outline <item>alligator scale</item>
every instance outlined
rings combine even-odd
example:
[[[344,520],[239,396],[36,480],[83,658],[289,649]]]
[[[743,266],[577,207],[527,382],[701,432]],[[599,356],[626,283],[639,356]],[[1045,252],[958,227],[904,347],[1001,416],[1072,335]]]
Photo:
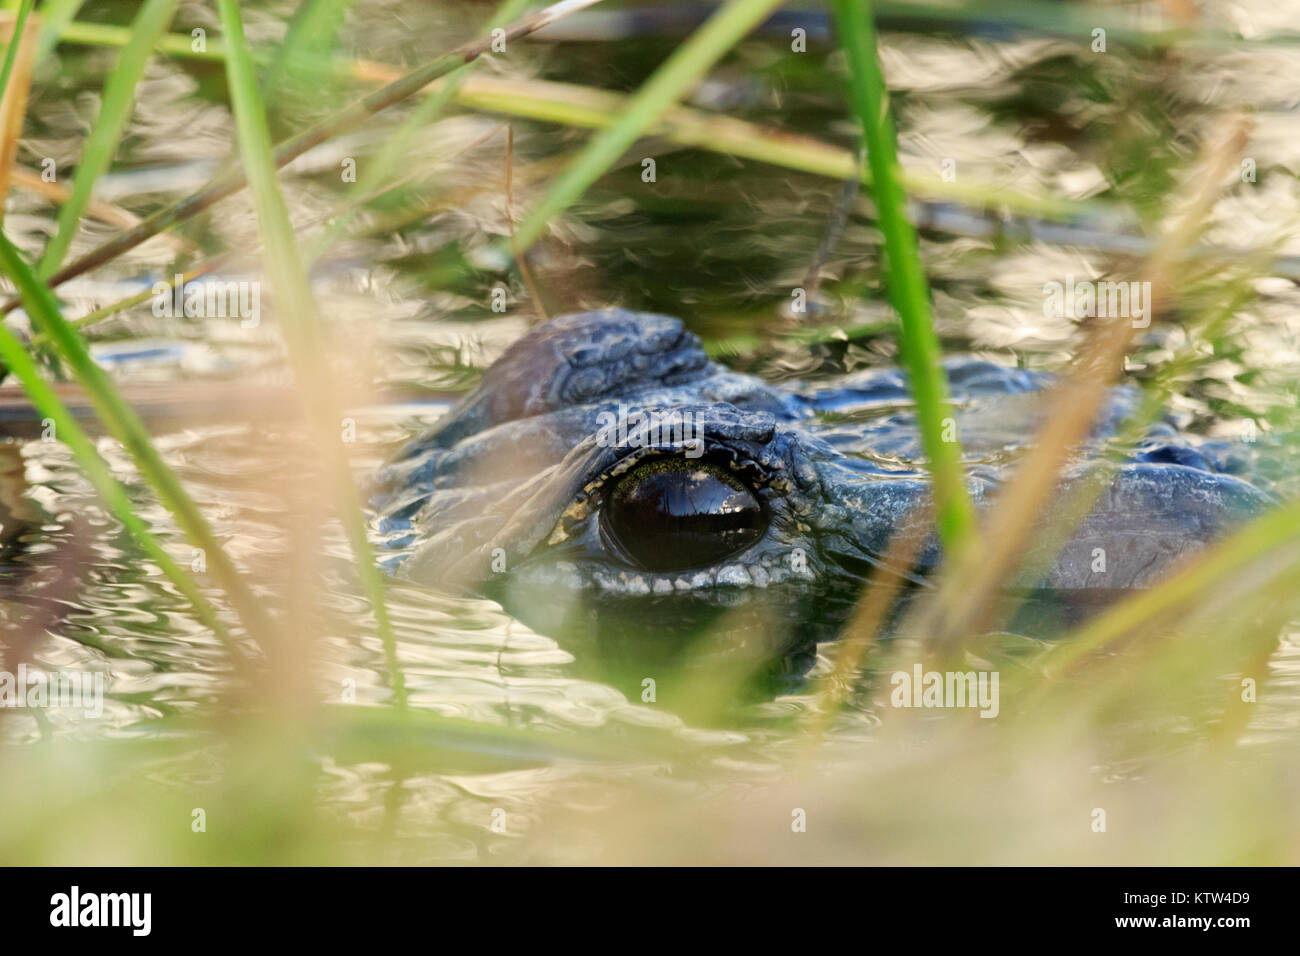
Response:
[[[546,632],[586,628],[652,639],[726,618],[728,626],[821,637],[837,628],[894,536],[917,526],[908,520],[928,503],[928,487],[905,374],[895,369],[868,370],[817,385],[771,384],[713,363],[678,319],[660,315],[610,310],[553,318],[514,344],[486,372],[479,387],[383,470],[376,498],[380,531],[397,575],[442,588],[467,589],[499,600],[511,614]],[[1119,467],[1064,546],[1031,559],[1011,587],[1078,611],[1153,581],[1173,564],[1258,511],[1270,496],[1242,477],[1245,455],[1232,445],[1181,436],[1169,422],[1159,422]],[[982,510],[1040,423],[1049,374],[965,359],[946,363],[970,494]],[[1067,487],[1097,466],[1101,443],[1137,404],[1134,390],[1117,388],[1091,439],[1061,479]],[[933,538],[922,543],[908,577],[921,583],[941,557]]]

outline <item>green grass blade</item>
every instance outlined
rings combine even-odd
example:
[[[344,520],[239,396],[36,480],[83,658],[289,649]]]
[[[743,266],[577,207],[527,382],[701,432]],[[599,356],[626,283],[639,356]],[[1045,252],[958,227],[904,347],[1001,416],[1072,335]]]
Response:
[[[0,100],[8,88],[8,83],[14,64],[19,45],[18,40],[22,35],[29,14],[35,0],[24,0],[17,13],[11,40],[6,46],[6,52],[2,70],[0,70]]]
[[[43,278],[55,271],[66,255],[97,179],[108,169],[133,108],[135,88],[142,76],[151,51],[168,27],[180,0],[147,0],[132,24],[130,40],[120,53],[117,64],[105,83],[101,108],[77,169],[69,198],[60,209],[56,233],[47,245],[36,273]]]
[[[213,532],[170,468],[164,463],[153,446],[146,428],[100,366],[92,359],[83,340],[63,317],[50,289],[40,281],[7,239],[0,235],[0,247],[5,251],[4,268],[17,286],[34,327],[56,345],[59,353],[84,388],[105,425],[131,454],[144,478],[151,484],[164,506],[171,512],[191,543],[204,551],[206,563],[251,633],[261,642],[266,642],[271,632],[270,621],[261,604],[225,554]]]
[[[944,440],[944,419],[951,419],[947,382],[941,363],[941,348],[932,324],[928,283],[920,258],[916,232],[906,213],[906,200],[900,184],[895,130],[887,108],[885,88],[878,64],[873,18],[866,0],[835,0],[834,9],[840,37],[850,65],[852,106],[862,124],[880,225],[885,237],[889,291],[901,321],[900,346],[916,405],[923,446],[931,470],[938,528],[949,554],[961,553],[971,544],[975,530],[975,513],[963,482],[960,442]]]
[[[539,237],[548,222],[571,205],[670,107],[692,88],[723,55],[780,4],[780,0],[730,0],[668,58],[628,102],[626,110],[616,123],[593,137],[571,166],[562,174],[519,226],[517,233],[517,248],[520,253]],[[509,251],[511,245],[506,242],[502,251]]]
[[[131,40],[130,28],[114,25],[73,20],[65,26],[54,41],[90,46],[113,47],[125,47]],[[222,62],[225,56],[225,48],[219,39],[208,37],[200,50],[196,48],[192,37],[184,34],[167,33],[160,37],[156,47],[159,52],[179,58],[213,62]]]
[[[329,56],[353,0],[304,0],[295,12],[283,42],[263,74],[260,85],[266,91],[266,103],[268,107],[278,100],[287,85],[299,90],[306,89],[306,83],[331,78],[334,74]]]
[[[370,600],[386,658],[395,706],[403,709],[406,704],[405,682],[396,651],[396,642],[385,601],[384,583],[370,547],[360,499],[338,438],[337,427],[341,417],[333,395],[322,340],[321,323],[276,176],[276,165],[265,111],[257,85],[253,59],[244,34],[236,0],[219,0],[219,9],[227,46],[227,77],[245,171],[257,210],[260,232],[276,300],[277,316],[299,384],[305,388],[321,452],[327,456],[339,499],[339,515],[354,554],[360,580]]]
[[[17,377],[40,414],[53,422],[56,436],[71,449],[91,482],[110,510],[146,554],[155,562],[192,604],[200,619],[239,656],[239,651],[213,608],[191,577],[162,548],[145,523],[137,514],[124,488],[114,478],[91,440],[80,428],[72,415],[43,378],[22,344],[4,325],[0,323],[0,357],[8,371]],[[30,271],[8,239],[0,233],[0,262],[5,272],[17,281],[24,272],[30,277]],[[41,307],[33,295],[31,283],[20,283],[28,308],[35,311]]]
[[[64,32],[77,15],[86,0],[46,0],[41,7],[41,27],[37,43],[36,59],[38,63],[44,59],[60,41]]]
[[[1084,3],[1045,3],[1040,0],[1014,4],[978,2],[966,4],[907,2],[886,2],[875,5],[882,20],[893,20],[893,29],[923,35],[938,31],[975,36],[986,35],[992,27],[1007,35],[1015,33],[1073,39],[1089,37],[1091,30],[1098,26],[1095,5]],[[1203,22],[1193,28],[1153,29],[1144,26],[1141,12],[1136,10],[1126,16],[1118,9],[1109,10],[1106,27],[1108,40],[1140,50],[1182,49],[1225,52],[1296,48],[1300,43],[1300,35],[1291,30],[1269,30],[1265,35],[1245,37],[1239,31],[1217,28]],[[73,20],[53,41],[89,45],[123,45],[129,37],[127,27]],[[195,50],[188,35],[169,34],[160,39],[159,50],[180,58],[206,60],[219,59],[223,54],[210,38],[206,49]]]

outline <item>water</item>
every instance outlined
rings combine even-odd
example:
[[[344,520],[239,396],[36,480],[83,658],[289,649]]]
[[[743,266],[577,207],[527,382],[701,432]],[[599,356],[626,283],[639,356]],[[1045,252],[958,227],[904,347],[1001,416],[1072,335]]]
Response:
[[[1255,182],[1227,186],[1204,241],[1261,252],[1242,264],[1194,268],[1196,297],[1143,336],[1125,374],[1136,385],[1189,346],[1198,360],[1171,405],[1190,432],[1237,439],[1250,420],[1264,437],[1291,429],[1300,359],[1300,297],[1285,257],[1300,255],[1299,47],[1094,52],[1064,38],[885,34],[883,55],[908,173],[940,183],[948,159],[961,187],[1081,201],[1091,214],[1073,224],[1097,241],[1060,243],[1039,226],[1024,240],[994,216],[931,203],[916,211],[952,228],[924,230],[921,243],[945,348],[1037,368],[1060,369],[1081,342],[1087,324],[1043,315],[1044,282],[1132,274],[1122,237],[1089,224],[1114,220],[1155,238],[1188,163],[1238,109],[1249,110]],[[557,752],[508,738],[438,739],[449,750],[395,760],[374,738],[330,742],[315,753],[323,815],[370,833],[403,836],[383,851],[390,860],[492,861],[525,840],[525,859],[576,859],[610,848],[609,829],[590,822],[623,806],[627,792],[672,800],[725,792],[738,799],[790,783],[787,760],[802,747],[792,730],[830,669],[827,645],[800,691],[733,709],[722,722],[697,723],[588,677],[570,650],[510,619],[496,604],[395,584],[389,597],[412,707],[477,726],[538,732]],[[841,187],[836,181],[655,141],[638,146],[539,244],[531,261],[540,297],[551,313],[617,305],[680,315],[723,362],[774,379],[823,377],[897,361],[893,335],[882,331],[880,236],[863,197],[828,262],[812,314],[790,313],[791,290],[804,282]],[[313,268],[313,285],[340,355],[335,372],[357,430],[348,450],[359,482],[429,423],[533,320],[526,286],[512,273],[506,314],[490,311],[493,278],[456,273],[506,231],[502,117],[458,113],[426,129],[402,164],[414,177]],[[65,709],[3,715],[0,732],[13,743],[203,740],[203,721],[227,713],[228,655],[156,568],[139,560],[61,443],[13,439],[1,448],[0,609],[9,647],[40,668],[104,672],[109,693],[102,718],[89,721]],[[159,447],[250,580],[308,636],[305,681],[324,702],[378,705],[390,699],[382,649],[335,524],[318,522],[316,456],[270,397],[260,412],[159,434]],[[115,168],[97,195],[140,216],[199,184],[230,155],[233,132],[213,68],[155,57]],[[103,351],[100,358],[123,385],[241,380],[253,394],[290,381],[272,315],[254,329],[228,319],[159,319],[146,303],[95,327],[98,342],[147,341],[145,354]],[[849,146],[836,62],[818,42],[799,55],[780,37],[746,43],[695,94],[696,105]],[[252,209],[242,195],[180,229],[172,245],[156,240],[68,289],[71,316],[139,290],[196,256],[256,245]],[[103,51],[65,47],[37,74],[20,161],[73,163],[110,59]],[[672,47],[668,38],[519,44],[483,72],[633,90]],[[369,59],[412,65],[469,33],[482,4],[407,5],[361,3],[348,42]],[[400,119],[400,110],[311,155],[282,183],[296,222],[318,222],[347,195],[336,174],[342,156],[368,157]],[[1275,679],[1244,737],[1247,747],[1293,746],[1300,717],[1300,641],[1289,633],[1267,665]],[[586,134],[545,124],[514,122],[515,209],[525,209]],[[843,770],[892,745],[873,742],[882,693],[864,688],[833,728],[824,759]],[[191,550],[116,444],[99,446],[173,556],[189,565]],[[52,206],[19,190],[10,198],[6,232],[34,252],[53,224]],[[1276,3],[1249,2],[1206,15],[1257,39],[1293,25]],[[197,744],[154,765],[149,777],[175,789],[220,775]],[[322,98],[286,97],[280,119],[301,124],[354,94],[341,88]],[[248,8],[251,37],[279,36],[288,4]],[[627,761],[586,760],[565,751],[579,744],[627,752]],[[72,252],[81,254],[114,230],[88,220]],[[258,279],[256,259],[236,259],[222,278]],[[1008,660],[1038,647],[1030,637],[1007,638]],[[1200,336],[1217,307],[1231,312],[1213,339]],[[291,597],[306,578],[323,582],[296,606]],[[656,158],[656,183],[642,181],[642,154]],[[510,819],[504,832],[491,826],[497,809]]]

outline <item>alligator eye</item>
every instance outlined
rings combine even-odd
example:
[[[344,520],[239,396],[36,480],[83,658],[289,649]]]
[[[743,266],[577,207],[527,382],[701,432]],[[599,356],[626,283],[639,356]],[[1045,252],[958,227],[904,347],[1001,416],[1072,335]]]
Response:
[[[761,537],[768,521],[757,497],[729,472],[711,464],[667,457],[647,459],[620,477],[606,495],[602,512],[603,527],[608,539],[631,560],[650,571],[669,572],[709,566],[748,547]]]

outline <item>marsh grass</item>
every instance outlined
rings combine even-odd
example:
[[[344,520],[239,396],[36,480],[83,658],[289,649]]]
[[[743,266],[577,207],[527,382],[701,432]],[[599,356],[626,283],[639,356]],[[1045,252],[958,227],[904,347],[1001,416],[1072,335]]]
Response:
[[[192,602],[198,616],[238,654],[237,648],[216,611],[191,577],[165,552],[136,512],[127,493],[114,478],[92,443],[43,378],[21,342],[7,328],[0,328],[0,355],[7,369],[18,378],[42,416],[51,421],[61,441],[69,446],[108,507],[149,557],[155,562]],[[4,236],[0,234],[0,260],[6,273],[16,278],[30,309],[35,313],[50,309],[50,303],[42,300],[49,296],[30,273],[20,254]],[[100,397],[113,407],[113,397],[103,393]]]
[[[386,658],[395,707],[406,707],[405,684],[384,596],[384,586],[371,549],[357,489],[337,437],[343,417],[331,387],[323,329],[282,196],[275,180],[275,163],[267,123],[237,4],[232,0],[223,0],[219,6],[228,46],[227,67],[242,159],[258,211],[258,222],[272,285],[277,298],[280,327],[285,335],[298,384],[308,404],[320,451],[325,455],[338,502],[338,512],[355,556],[359,577],[368,596]]]
[[[898,170],[896,135],[879,66],[872,12],[865,0],[839,0],[835,5],[837,28],[849,61],[852,103],[862,125],[868,163],[872,172],[872,187],[886,248],[889,295],[900,318],[900,352],[909,374],[909,385],[916,404],[917,420],[932,479],[935,516],[946,550],[957,559],[976,548],[975,514],[961,470],[961,446],[958,436],[945,434],[945,422],[951,420],[947,381],[941,365],[941,349],[932,324],[929,286],[919,254],[916,232],[908,216]]]
[[[226,591],[251,634],[264,642],[273,628],[266,612],[225,553],[204,516],[158,453],[146,427],[103,370],[91,357],[80,335],[62,316],[51,291],[40,282],[22,259],[20,253],[5,240],[4,269],[20,291],[32,322],[57,348],[58,352],[90,395],[97,412],[110,431],[130,453],[165,505],[169,509],[194,545],[201,549],[212,566],[214,575]],[[186,593],[193,593],[192,583]]]
[[[445,51],[409,74],[335,55],[347,0],[303,3],[279,51],[250,50],[235,0],[219,0],[224,35],[196,52],[185,35],[165,33],[175,3],[147,0],[131,28],[76,22],[78,2],[43,4],[42,51],[58,41],[125,47],[38,271],[3,237],[0,257],[38,333],[32,344],[0,329],[0,355],[136,545],[189,598],[200,621],[249,658],[248,690],[211,714],[158,718],[140,737],[34,748],[5,745],[0,853],[7,862],[269,863],[409,861],[464,858],[440,813],[419,801],[459,775],[548,774],[558,785],[518,807],[529,826],[492,846],[497,857],[529,862],[1290,862],[1300,858],[1295,734],[1266,747],[1248,740],[1251,720],[1294,724],[1294,713],[1257,718],[1238,693],[1246,676],[1268,690],[1276,650],[1298,610],[1300,506],[1287,500],[1151,590],[1129,598],[1054,644],[999,632],[1013,610],[998,593],[1033,540],[1062,540],[1100,485],[1044,520],[1044,503],[1118,361],[1094,380],[1070,379],[1054,396],[1063,412],[1020,465],[1029,477],[977,534],[956,443],[942,441],[946,397],[921,240],[909,218],[908,196],[926,195],[1062,218],[1110,208],[1112,200],[1063,201],[902,172],[868,4],[847,0],[835,3],[849,86],[846,108],[866,137],[871,192],[889,266],[883,278],[899,317],[864,334],[901,340],[937,492],[935,522],[955,559],[939,589],[915,603],[931,611],[886,639],[886,628],[920,535],[900,535],[869,583],[841,643],[824,652],[802,708],[734,703],[762,662],[725,659],[727,620],[687,659],[677,691],[691,724],[654,712],[655,721],[558,733],[446,716],[407,702],[402,655],[339,429],[343,412],[332,375],[342,352],[308,282],[307,265],[356,228],[363,207],[399,182],[405,145],[452,106],[597,131],[579,149],[534,161],[513,180],[536,197],[507,252],[520,256],[646,136],[837,179],[855,174],[851,150],[681,105],[680,101],[776,4],[770,0],[731,0],[630,94],[482,73]],[[239,169],[78,261],[97,265],[249,183],[265,268],[310,435],[304,457],[286,455],[286,476],[322,463],[323,486],[304,488],[284,522],[290,550],[281,593],[252,592],[134,413],[92,359],[78,329],[145,300],[138,294],[67,322],[51,290],[98,179],[112,165],[149,49],[224,65],[239,142]],[[1184,319],[1192,336],[1222,342],[1267,256],[1227,274],[1183,256],[1202,235],[1242,140],[1230,117],[1206,137],[1207,172],[1165,216],[1174,225],[1151,263],[1169,302],[1198,265],[1217,294]],[[290,156],[442,78],[396,127],[332,221],[300,246],[276,174]],[[340,522],[369,608],[343,624],[353,642],[380,642],[389,692],[363,707],[329,704],[302,674],[319,663],[322,524]],[[210,595],[165,551],[129,493],[31,361],[32,346],[50,345],[91,394],[99,414],[183,532],[206,553],[216,587]],[[1004,677],[1000,720],[886,707],[889,674],[940,651],[965,668],[997,667]],[[1072,37],[1092,13],[1074,5],[1017,4],[978,14],[921,4],[888,4],[880,9],[949,24],[965,16]],[[294,97],[314,85],[361,77],[391,85],[273,147],[270,128],[292,127]],[[1135,439],[1204,361],[1194,343],[1162,364],[1123,441]],[[1118,29],[1115,36],[1138,48],[1233,47],[1244,42],[1187,24],[1156,34]],[[358,765],[386,768],[362,815],[333,789]],[[193,810],[193,780],[203,780],[214,836],[174,835]],[[248,649],[225,632],[220,604],[228,601],[257,642]],[[1091,345],[1111,359],[1127,354],[1131,342],[1100,327]],[[528,4],[506,0],[483,26],[518,22]],[[414,209],[370,225],[393,231],[429,210],[422,196]],[[791,342],[825,342],[831,337],[811,325],[789,330]],[[790,841],[791,808],[808,810],[810,832]],[[226,263],[225,253],[185,270],[191,278]],[[1106,807],[1111,835],[1090,829],[1090,815]],[[74,794],[59,783],[72,773],[84,784]]]
[[[109,167],[134,104],[134,90],[142,77],[151,51],[162,34],[167,30],[180,0],[149,0],[141,8],[131,28],[131,39],[118,55],[117,66],[106,81],[100,111],[80,159],[70,195],[61,205],[56,232],[47,245],[37,268],[37,275],[44,279],[59,267],[71,246],[74,232],[89,203],[94,183]]]
[[[4,24],[8,29],[8,40],[0,73],[0,196],[7,196],[22,127],[34,58],[32,0],[23,0],[13,15],[13,22]],[[0,208],[0,223],[3,223],[4,211]]]
[[[453,51],[440,56],[281,143],[273,152],[273,168],[283,167],[312,148],[363,123],[375,114],[416,94],[435,80],[455,71],[490,50],[494,37],[468,43]],[[46,278],[52,288],[128,252],[159,233],[209,209],[212,205],[244,188],[249,182],[243,170],[238,168],[220,176],[201,190],[172,205],[158,211],[134,228],[118,235]],[[552,17],[593,5],[601,0],[564,0],[502,29],[505,42],[528,35],[550,22]],[[11,300],[2,311],[9,312],[17,303]]]

